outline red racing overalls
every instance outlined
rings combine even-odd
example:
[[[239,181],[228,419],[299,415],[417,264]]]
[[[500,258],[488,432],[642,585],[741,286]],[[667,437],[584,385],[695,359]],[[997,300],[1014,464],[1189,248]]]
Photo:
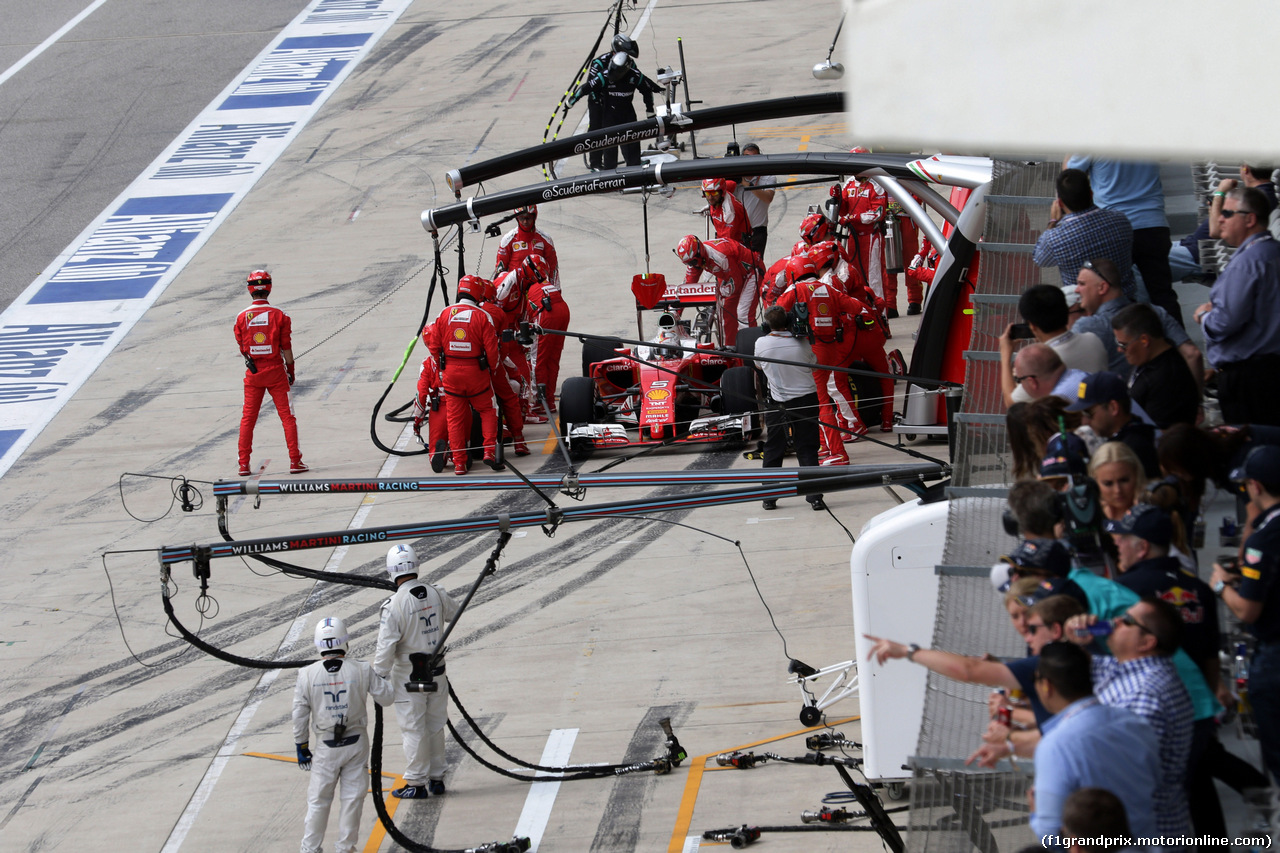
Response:
[[[298,440],[296,419],[292,407],[289,380],[282,353],[291,349],[291,320],[283,311],[270,305],[265,298],[256,300],[238,315],[233,329],[240,353],[253,359],[257,372],[246,369],[244,377],[244,398],[239,435],[238,452],[241,471],[249,470],[254,430],[264,395],[269,392],[281,419],[292,468],[300,466],[302,461]]]

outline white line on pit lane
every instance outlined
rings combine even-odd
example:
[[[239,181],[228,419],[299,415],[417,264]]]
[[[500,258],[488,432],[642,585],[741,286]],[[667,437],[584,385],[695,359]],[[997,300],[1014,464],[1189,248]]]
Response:
[[[0,86],[5,82],[42,54],[46,50],[58,41],[67,33],[106,2],[106,0],[96,0],[62,27],[51,35],[43,42],[3,72],[0,76]]]

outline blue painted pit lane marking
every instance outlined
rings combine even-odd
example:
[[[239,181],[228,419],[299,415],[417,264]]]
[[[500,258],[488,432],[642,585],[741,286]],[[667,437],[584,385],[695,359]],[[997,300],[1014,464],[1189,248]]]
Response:
[[[10,467],[97,368],[319,110],[321,106],[411,4],[411,0],[317,0],[308,6],[231,82],[145,171],[0,315],[0,477]],[[190,825],[181,821],[168,846],[178,845]],[[27,341],[44,335],[49,341]]]
[[[23,434],[24,430],[2,430],[0,433],[0,455],[6,453],[9,449]]]
[[[219,106],[218,110],[269,109],[310,105],[330,88],[335,80],[359,55],[370,34],[361,34],[292,38],[286,39],[255,67],[230,97]]]
[[[126,201],[81,244],[64,264],[30,300],[28,304],[44,304],[144,298],[211,223],[233,196],[229,193],[216,194],[133,198]]]

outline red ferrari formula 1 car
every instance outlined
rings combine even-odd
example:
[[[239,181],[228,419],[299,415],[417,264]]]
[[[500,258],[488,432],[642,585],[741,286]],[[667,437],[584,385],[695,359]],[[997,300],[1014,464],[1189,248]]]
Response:
[[[582,458],[595,449],[682,443],[742,442],[757,436],[760,429],[754,371],[739,358],[725,354],[719,320],[715,281],[692,284],[663,284],[661,295],[651,306],[657,313],[657,331],[648,344],[633,348],[598,340],[587,341],[583,348],[583,376],[567,378],[562,385],[559,404],[560,429],[573,457]],[[636,305],[643,338],[643,305]]]

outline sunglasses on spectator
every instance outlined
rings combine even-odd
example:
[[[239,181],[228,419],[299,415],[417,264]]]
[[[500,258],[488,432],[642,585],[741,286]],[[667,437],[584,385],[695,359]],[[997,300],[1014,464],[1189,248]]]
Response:
[[[1153,634],[1153,632],[1129,613],[1125,613],[1119,617],[1116,621],[1132,627],[1136,627],[1149,634]]]
[[[1032,634],[1036,634],[1038,630],[1047,628],[1048,626],[1044,624],[1032,624],[1028,622],[1026,626],[1027,630]]]
[[[1229,219],[1237,215],[1246,215],[1252,211],[1250,211],[1239,209],[1227,209],[1225,208],[1220,211],[1220,215],[1222,218]]]
[[[1110,286],[1114,287],[1115,285],[1107,275],[1103,272],[1090,260],[1086,260],[1082,262],[1081,268],[1092,272],[1098,276]]]
[[[1118,339],[1115,339],[1117,350],[1120,352],[1125,352],[1131,344],[1141,339],[1142,335],[1130,341],[1122,341]]]
[[[1024,381],[1028,379],[1036,378],[1037,374],[1031,374],[1023,376],[1019,376],[1015,374],[1013,377],[1015,385],[1020,384]]]

